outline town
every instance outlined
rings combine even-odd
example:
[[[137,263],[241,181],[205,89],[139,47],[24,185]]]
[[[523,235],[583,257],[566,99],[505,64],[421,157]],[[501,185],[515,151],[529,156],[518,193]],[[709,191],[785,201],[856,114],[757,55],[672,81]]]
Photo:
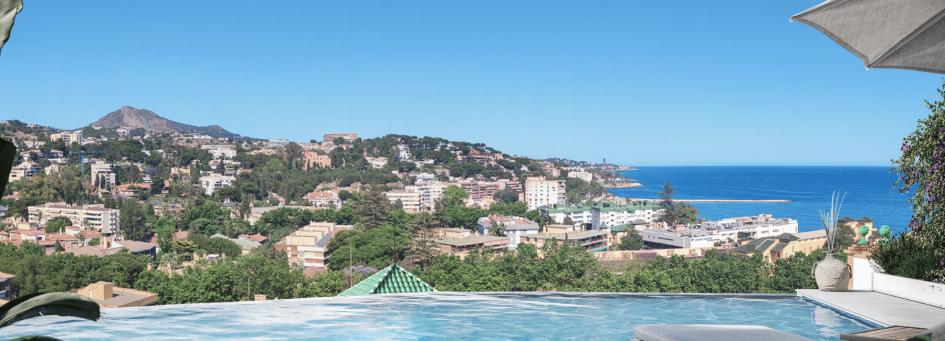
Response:
[[[24,255],[78,257],[86,262],[125,260],[124,270],[111,274],[50,282],[16,262],[0,262],[0,301],[52,287],[85,295],[108,307],[334,295],[349,288],[360,279],[392,264],[421,270],[450,255],[463,262],[471,255],[536,252],[539,256],[563,246],[579,250],[605,267],[658,257],[679,256],[697,260],[712,252],[760,256],[770,264],[799,252],[810,255],[826,243],[824,230],[799,233],[797,221],[764,214],[713,221],[697,220],[691,206],[664,200],[638,200],[616,197],[605,190],[610,185],[633,182],[615,171],[630,167],[558,159],[540,160],[503,153],[482,144],[400,135],[363,139],[356,133],[329,133],[305,143],[247,138],[223,131],[150,131],[145,127],[92,125],[78,130],[60,130],[13,120],[0,123],[0,135],[17,146],[19,151],[2,200],[3,224],[0,233],[0,257],[22,260]],[[249,286],[216,298],[190,299],[168,284],[194,277],[217,264],[238,263],[259,256],[310,285],[310,290],[253,289],[250,276]],[[867,225],[870,243],[883,237],[866,217],[859,220],[845,219],[851,233],[846,243],[857,242],[851,231]],[[109,116],[132,117],[142,111],[126,106]]]

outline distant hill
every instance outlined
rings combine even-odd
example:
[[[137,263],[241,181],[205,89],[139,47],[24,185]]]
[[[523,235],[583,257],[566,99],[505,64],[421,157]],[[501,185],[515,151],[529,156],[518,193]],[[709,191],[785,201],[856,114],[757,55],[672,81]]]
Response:
[[[217,125],[201,127],[185,124],[169,120],[158,115],[151,111],[144,109],[140,110],[129,106],[123,106],[122,108],[110,113],[88,126],[111,128],[125,127],[142,128],[151,133],[198,133],[216,137],[239,137],[239,134],[234,134]]]

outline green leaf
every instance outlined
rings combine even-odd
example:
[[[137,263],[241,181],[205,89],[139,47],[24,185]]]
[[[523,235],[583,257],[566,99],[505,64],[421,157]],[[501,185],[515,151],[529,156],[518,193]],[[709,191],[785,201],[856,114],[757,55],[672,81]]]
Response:
[[[16,147],[11,143],[0,138],[0,188],[6,188],[16,155]],[[8,0],[0,0],[0,38],[2,38],[3,22],[2,23],[4,1]],[[2,40],[0,40],[0,47],[2,47]]]
[[[43,294],[31,294],[22,296],[0,307],[0,328],[10,325],[21,320],[37,316],[54,315],[76,317],[97,321],[100,317],[100,307],[94,300],[77,294],[67,293],[47,293]]]

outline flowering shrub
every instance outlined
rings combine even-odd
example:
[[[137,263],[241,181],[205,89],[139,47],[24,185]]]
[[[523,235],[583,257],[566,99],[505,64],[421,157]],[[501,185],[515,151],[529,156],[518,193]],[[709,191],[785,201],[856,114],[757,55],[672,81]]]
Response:
[[[880,245],[873,251],[871,256],[887,273],[921,280],[942,282],[945,271],[945,81],[938,91],[943,99],[932,103],[926,102],[926,106],[931,112],[930,117],[919,121],[917,130],[905,138],[901,147],[902,154],[899,159],[892,161],[895,168],[890,171],[898,173],[898,179],[893,188],[903,194],[912,194],[908,202],[912,204],[913,216],[908,227],[909,233],[900,233],[887,245]]]
[[[369,275],[374,273],[378,271],[378,270],[370,267],[359,265],[348,268],[344,268],[343,270],[346,275],[350,275],[352,270],[355,272],[353,273],[363,276]]]

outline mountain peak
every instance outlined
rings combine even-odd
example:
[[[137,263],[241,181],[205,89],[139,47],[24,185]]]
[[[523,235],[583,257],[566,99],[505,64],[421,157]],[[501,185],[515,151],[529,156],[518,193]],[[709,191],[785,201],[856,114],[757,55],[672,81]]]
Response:
[[[200,127],[181,123],[166,119],[147,109],[139,109],[126,105],[115,111],[108,114],[90,125],[108,128],[128,127],[135,128],[142,128],[151,133],[199,133],[217,137],[232,137],[236,135],[216,125],[205,127]]]

